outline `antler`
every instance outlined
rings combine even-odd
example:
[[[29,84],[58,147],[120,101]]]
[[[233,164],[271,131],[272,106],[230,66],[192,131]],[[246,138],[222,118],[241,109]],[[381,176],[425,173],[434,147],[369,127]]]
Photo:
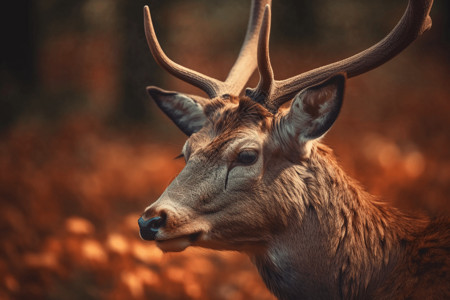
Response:
[[[211,99],[226,94],[233,94],[238,95],[244,87],[250,77],[257,66],[255,53],[257,49],[259,31],[261,26],[263,11],[266,4],[270,4],[272,0],[252,0],[252,6],[246,36],[238,57],[235,63],[225,81],[221,81],[187,68],[176,63],[166,56],[161,47],[157,39],[154,29],[148,5],[144,7],[144,23],[146,36],[149,47],[154,58],[158,64],[174,76],[195,86],[206,92]]]
[[[276,112],[281,105],[292,99],[297,92],[304,88],[321,82],[333,75],[340,72],[346,72],[348,78],[367,72],[381,65],[398,54],[424,32],[430,28],[432,23],[429,14],[433,0],[409,0],[406,10],[399,22],[387,36],[376,44],[369,48],[346,59],[324,66],[315,69],[284,80],[275,80],[273,74],[269,56],[270,12],[270,6],[266,5],[258,45],[258,68],[260,75],[260,80],[256,88],[252,89],[246,89],[246,95],[258,102],[264,104],[271,112]]]

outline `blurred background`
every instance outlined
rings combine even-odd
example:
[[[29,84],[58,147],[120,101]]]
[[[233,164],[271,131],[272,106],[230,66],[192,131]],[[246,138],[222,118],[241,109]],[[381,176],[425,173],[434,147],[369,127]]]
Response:
[[[194,93],[200,92],[165,73],[154,63],[146,44],[143,29],[142,7],[149,3],[160,41],[167,54],[177,62],[214,77],[224,79],[238,53],[244,35],[251,1],[187,0],[156,1],[96,0],[23,0],[4,3],[1,10],[0,91],[0,299],[274,299],[267,290],[247,257],[239,253],[189,249],[179,254],[162,254],[153,243],[140,241],[138,234],[137,219],[145,207],[154,201],[184,165],[175,160],[186,138],[151,102],[145,91],[146,85],[156,85],[166,89]],[[339,119],[323,141],[333,148],[344,169],[363,184],[370,192],[406,210],[419,211],[430,216],[449,215],[450,173],[449,131],[450,125],[450,2],[436,0],[432,10],[433,27],[396,58],[375,70],[348,81],[343,110]],[[319,0],[315,1],[273,0],[271,55],[276,77],[280,79],[344,58],[370,46],[387,34],[403,13],[407,1],[378,0]],[[254,75],[248,86],[255,86],[258,78]]]

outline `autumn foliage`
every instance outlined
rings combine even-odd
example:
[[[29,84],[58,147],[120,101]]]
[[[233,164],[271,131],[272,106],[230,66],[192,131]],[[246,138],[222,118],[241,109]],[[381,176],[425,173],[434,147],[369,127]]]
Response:
[[[152,243],[139,239],[137,221],[144,208],[157,199],[168,184],[184,166],[183,160],[174,160],[180,151],[184,139],[145,95],[145,85],[155,84],[168,89],[192,93],[198,92],[162,72],[152,61],[145,42],[141,25],[141,4],[134,1],[110,1],[135,6],[127,17],[123,11],[95,5],[106,1],[65,1],[66,9],[49,1],[37,1],[35,12],[41,24],[40,40],[31,56],[36,58],[35,81],[31,92],[26,92],[13,73],[14,68],[4,70],[0,65],[0,208],[0,299],[273,299],[248,257],[239,253],[190,248],[181,253],[164,254]],[[443,9],[432,12],[433,29],[402,54],[378,69],[348,81],[342,113],[323,141],[332,147],[344,169],[372,193],[401,208],[433,217],[450,214],[450,158],[449,154],[450,100],[448,45],[441,40],[445,32]],[[236,24],[223,15],[235,10],[233,2],[223,1],[224,9],[216,14],[216,23],[204,17],[205,12],[189,2],[177,1],[164,12],[165,1],[152,1],[161,6],[159,23],[168,27],[175,42],[168,42],[166,47],[175,59],[203,73],[222,78],[235,58],[238,47],[229,41],[246,23]],[[365,36],[357,11],[352,2],[340,10],[348,19],[350,29],[338,14],[329,16],[337,1],[326,1],[328,9],[314,9],[305,1],[291,1],[294,6],[300,3],[330,23],[318,19],[314,30],[324,40],[314,40],[314,47],[303,40],[301,45],[292,43],[285,37],[275,38],[271,53],[274,68],[279,79],[340,59],[366,47],[354,44],[360,37],[363,42],[375,41],[381,36]],[[309,21],[291,16],[278,29],[278,37],[290,27],[289,39],[303,29],[289,26],[288,21]],[[290,7],[279,4],[278,11],[287,15]],[[129,26],[119,22],[122,17],[137,22]],[[212,1],[197,1],[212,10]],[[90,23],[76,26],[65,20]],[[388,32],[389,24],[375,32]],[[340,24],[340,31],[329,31]],[[22,10],[16,14],[21,23]],[[254,77],[249,86],[257,85]],[[360,10],[371,15],[370,10]]]

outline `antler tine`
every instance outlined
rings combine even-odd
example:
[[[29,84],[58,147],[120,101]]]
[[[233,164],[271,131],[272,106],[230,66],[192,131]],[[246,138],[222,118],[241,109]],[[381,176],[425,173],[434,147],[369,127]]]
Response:
[[[404,14],[398,23],[390,33],[383,39],[371,47],[361,52],[343,60],[324,66],[315,69],[281,81],[275,80],[272,85],[268,94],[263,104],[272,112],[276,112],[281,105],[290,100],[299,91],[304,88],[321,82],[333,75],[340,72],[346,72],[348,78],[356,76],[369,71],[379,66],[394,57],[404,49],[425,31],[429,29],[432,23],[429,13],[434,0],[409,0],[408,5]]]
[[[253,73],[257,65],[257,59],[255,54],[257,50],[260,30],[264,12],[266,6],[271,6],[271,0],[252,0],[250,16],[248,24],[245,38],[238,57],[227,78],[225,82],[227,86],[228,93],[239,95],[250,77]]]
[[[144,23],[147,42],[154,58],[158,64],[174,76],[195,86],[206,92],[207,95],[211,98],[215,98],[223,88],[224,84],[217,80],[208,76],[187,68],[176,63],[169,59],[163,51],[157,39],[154,29],[151,17],[149,6],[144,6]]]
[[[263,20],[258,41],[258,48],[257,52],[258,70],[260,75],[260,79],[258,85],[254,90],[250,88],[246,89],[246,95],[255,101],[264,104],[265,101],[270,94],[274,83],[274,76],[273,71],[270,60],[269,49],[269,43],[271,23],[271,10],[269,5],[266,5],[264,12]]]

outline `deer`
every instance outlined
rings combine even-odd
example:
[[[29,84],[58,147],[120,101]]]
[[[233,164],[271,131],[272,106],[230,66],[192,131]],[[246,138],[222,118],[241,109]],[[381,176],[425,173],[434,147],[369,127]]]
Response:
[[[238,58],[223,82],[178,64],[166,55],[158,42],[148,6],[144,6],[144,25],[148,45],[156,62],[172,75],[204,91],[208,97],[163,90],[153,86],[147,87],[147,92],[157,105],[188,138],[180,154],[186,162],[185,166],[156,201],[147,206],[138,221],[141,239],[152,241],[164,252],[177,252],[193,246],[219,250],[239,251],[248,255],[270,291],[280,299],[450,299],[450,221],[445,217],[412,216],[372,196],[342,170],[330,148],[321,143],[321,139],[336,121],[342,106],[346,80],[369,71],[383,64],[398,54],[431,27],[430,11],[433,0],[409,0],[406,10],[396,26],[381,40],[366,50],[344,59],[283,80],[275,80],[269,54],[269,40],[271,24],[271,0],[252,0],[247,31]],[[256,68],[260,74],[257,87],[243,89]]]

